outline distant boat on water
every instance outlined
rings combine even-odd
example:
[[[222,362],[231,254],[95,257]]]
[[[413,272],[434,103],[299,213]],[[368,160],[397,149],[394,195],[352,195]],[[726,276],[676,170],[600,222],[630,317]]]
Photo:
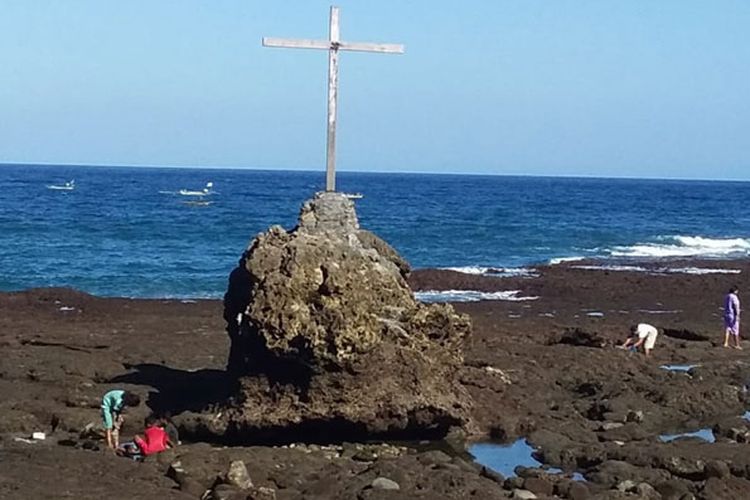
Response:
[[[46,185],[47,188],[52,190],[71,191],[75,189],[75,180],[70,180],[72,181],[68,181],[61,185]]]
[[[348,198],[349,199],[361,199],[363,198],[363,194],[361,193],[342,193],[344,197]]]
[[[206,186],[200,191],[194,190],[184,189],[180,189],[178,193],[183,196],[206,196],[214,193],[212,190],[213,186],[213,182],[207,182]]]

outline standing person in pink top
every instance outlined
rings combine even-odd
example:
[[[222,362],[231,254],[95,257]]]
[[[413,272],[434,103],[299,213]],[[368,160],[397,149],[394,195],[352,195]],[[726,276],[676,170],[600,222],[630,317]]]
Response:
[[[729,291],[725,298],[724,309],[724,317],[725,334],[724,347],[730,347],[729,338],[734,337],[734,347],[737,349],[743,349],[740,345],[739,326],[740,328],[740,301],[738,297],[738,286],[733,286]]]

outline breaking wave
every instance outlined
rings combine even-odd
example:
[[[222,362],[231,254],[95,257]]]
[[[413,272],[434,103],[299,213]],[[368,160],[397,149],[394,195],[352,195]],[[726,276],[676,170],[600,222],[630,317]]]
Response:
[[[719,274],[740,274],[742,270],[736,269],[712,268],[686,267],[663,267],[649,268],[640,266],[624,265],[604,265],[581,265],[571,266],[572,269],[603,271],[640,272],[644,272],[652,274],[691,274],[696,275]]]
[[[461,267],[444,267],[439,269],[448,270],[465,274],[489,276],[502,277],[532,277],[539,276],[535,269],[529,268],[516,268],[494,267],[472,266],[465,266]]]
[[[692,257],[723,258],[738,258],[750,256],[750,239],[742,238],[709,238],[698,236],[669,236],[660,238],[658,242],[648,243],[640,243],[630,246],[615,246],[608,254],[613,257],[665,258]]]
[[[568,262],[573,262],[583,260],[586,258],[582,256],[575,256],[573,257],[561,257],[549,259],[548,264],[551,265],[555,265]]]

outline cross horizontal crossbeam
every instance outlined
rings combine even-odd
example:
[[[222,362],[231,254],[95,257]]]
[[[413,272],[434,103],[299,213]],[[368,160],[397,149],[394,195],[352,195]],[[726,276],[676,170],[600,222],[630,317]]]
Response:
[[[333,42],[329,40],[299,39],[287,39],[283,38],[263,37],[262,42],[263,46],[269,47],[288,48],[302,48],[311,49],[359,51],[364,52],[395,53],[400,54],[404,53],[404,45],[398,44],[373,43],[363,42]]]

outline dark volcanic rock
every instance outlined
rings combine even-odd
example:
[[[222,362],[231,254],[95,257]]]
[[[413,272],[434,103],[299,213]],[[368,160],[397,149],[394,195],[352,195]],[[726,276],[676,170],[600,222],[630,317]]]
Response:
[[[550,344],[554,344],[556,343],[576,346],[593,347],[601,348],[608,344],[607,340],[596,334],[585,331],[579,328],[573,328],[565,331],[559,338],[555,337],[551,339]]]
[[[693,341],[709,341],[710,337],[705,334],[696,332],[686,329],[676,329],[664,328],[664,335],[669,337],[682,340]]]
[[[722,349],[721,302],[727,287],[737,281],[742,290],[750,290],[750,262],[690,262],[678,266],[742,269],[740,275],[710,274],[653,275],[646,273],[591,271],[568,266],[543,267],[535,278],[487,278],[437,270],[425,271],[429,289],[520,290],[523,296],[539,296],[539,300],[459,303],[455,309],[471,315],[473,331],[465,345],[464,384],[474,397],[473,416],[485,430],[506,441],[527,435],[537,449],[536,459],[566,470],[554,483],[554,494],[565,499],[637,499],[656,490],[663,500],[750,499],[750,455],[745,441],[750,441],[750,424],[742,418],[750,402],[746,386],[750,378],[747,350]],[[510,477],[501,488],[502,479],[458,460],[402,450],[399,456],[386,447],[360,443],[338,446],[220,447],[199,443],[188,433],[180,446],[139,463],[106,453],[97,432],[80,433],[99,424],[98,402],[106,391],[120,387],[138,392],[145,402],[126,416],[123,440],[143,431],[142,420],[150,411],[169,411],[180,424],[188,414],[213,415],[222,426],[224,394],[239,394],[221,369],[229,346],[219,301],[106,299],[59,289],[0,293],[0,395],[1,436],[0,498],[132,498],[195,499],[214,488],[235,459],[245,463],[256,488],[238,492],[224,486],[216,491],[252,498],[275,495],[278,500],[337,498],[508,499],[514,489],[522,489],[526,477]],[[709,341],[693,341],[661,334],[652,357],[611,348],[548,342],[576,328],[615,344],[622,342],[630,324],[647,321],[660,328],[708,335]],[[713,427],[716,443],[684,438],[664,444],[658,436]],[[398,482],[400,490],[376,490],[371,483],[380,476]],[[178,459],[185,469],[174,481],[163,474]],[[688,372],[670,372],[659,367],[668,364],[697,365]],[[45,441],[15,441],[35,431],[47,432]],[[575,470],[585,475],[587,482],[572,481],[568,474]],[[627,493],[616,489],[623,481],[632,481]],[[279,375],[268,384],[274,391],[283,379]],[[393,365],[386,365],[380,375],[389,377]],[[234,274],[239,285],[250,275]],[[290,405],[279,391],[278,405]],[[587,316],[590,310],[602,311],[604,316]],[[674,463],[670,457],[682,457],[683,463]],[[252,288],[246,288],[248,305]]]
[[[255,238],[230,278],[224,313],[232,343],[228,369],[239,376],[240,389],[233,402],[205,426],[208,432],[239,440],[274,441],[316,438],[320,440],[354,438],[369,435],[400,437],[443,437],[451,426],[471,427],[470,398],[456,377],[463,362],[463,341],[472,328],[467,316],[456,314],[450,305],[424,305],[415,300],[405,278],[410,268],[389,245],[371,233],[360,229],[352,201],[337,193],[321,193],[303,206],[297,227],[288,232],[277,226]]]
[[[736,499],[743,498],[747,498],[748,492],[750,492],[750,482],[742,479],[732,477],[723,479],[713,478],[708,479],[700,492],[699,497],[702,500]]]

